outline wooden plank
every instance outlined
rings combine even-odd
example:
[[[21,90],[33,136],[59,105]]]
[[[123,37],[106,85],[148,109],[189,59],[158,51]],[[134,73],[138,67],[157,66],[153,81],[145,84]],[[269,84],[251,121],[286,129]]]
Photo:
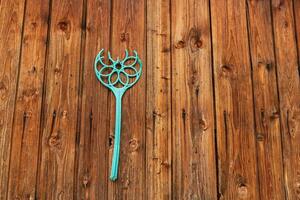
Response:
[[[295,0],[293,1],[294,3],[294,15],[295,15],[294,17],[295,21],[296,35],[298,51],[298,65],[299,75],[300,73],[300,2],[299,0]]]
[[[46,50],[47,34],[49,7],[49,1],[38,1],[28,0],[26,3],[26,7],[22,45],[22,50],[18,86],[14,118],[10,169],[9,178],[9,199],[20,198],[18,199],[33,198],[35,197],[37,173],[38,149],[39,143],[40,121],[43,86],[44,70]]]
[[[280,200],[285,198],[283,180],[283,168],[282,157],[281,138],[279,112],[279,105],[277,87],[276,71],[274,51],[273,47],[274,45],[272,31],[272,20],[269,1],[252,1],[248,0],[248,18],[252,65],[253,73],[254,106],[255,120],[255,127],[257,147],[258,162],[258,169],[260,184],[259,190],[261,199],[276,199]]]
[[[109,181],[108,194],[109,199],[145,199],[145,158],[145,120],[146,100],[145,96],[146,88],[146,55],[145,20],[145,4],[144,0],[138,0],[134,1],[130,0],[113,0],[112,12],[111,43],[112,56],[116,59],[119,56],[121,60],[123,58],[125,49],[129,50],[132,55],[134,49],[137,51],[139,56],[143,63],[143,72],[139,81],[131,88],[127,91],[123,97],[122,114],[121,144],[118,180],[114,182]],[[110,115],[110,134],[114,136],[115,99],[112,93],[110,91],[110,102],[111,100]],[[113,148],[110,148],[110,158],[111,160]]]
[[[0,59],[0,129],[0,186],[0,199],[5,199],[7,195],[8,180],[9,174],[9,165],[11,145],[12,131],[13,118],[15,102],[16,93],[19,62],[21,46],[22,28],[25,1],[21,0],[19,1],[0,1],[0,52],[1,50]]]
[[[172,187],[171,178],[171,110],[171,87],[170,42],[170,0],[165,0],[153,1],[147,0],[147,67],[147,95],[146,126],[146,163],[147,168],[146,175],[146,189],[147,199],[171,199],[171,185]]]
[[[205,0],[194,1],[194,0],[175,0],[171,2],[172,8],[171,26],[172,28],[172,110],[172,136],[173,144],[172,157],[173,161],[172,182],[172,191],[174,199],[217,199],[214,132],[213,82],[212,78],[211,39],[210,24],[209,1]]]
[[[65,0],[63,1],[53,0],[52,5],[49,48],[46,70],[45,89],[45,97],[43,113],[43,122],[41,153],[38,187],[38,199],[72,199],[74,190],[74,169],[75,149],[76,125],[78,101],[80,60],[81,32],[82,0]]]
[[[259,199],[257,175],[256,152],[253,106],[253,98],[251,80],[251,69],[249,55],[246,15],[246,8],[245,1],[239,1],[229,0],[227,1],[211,0],[212,20],[213,46],[214,69],[216,104],[217,135],[218,151],[218,173],[219,177],[218,182],[219,198],[223,199]]]
[[[283,151],[284,173],[285,181],[286,199],[300,199],[300,153],[300,90],[299,73],[296,41],[295,34],[295,29],[293,9],[293,2],[288,0],[277,1],[273,0],[272,3],[273,24],[274,28],[275,48],[277,66],[278,80],[280,99],[280,108],[281,124],[283,139]]]
[[[109,49],[110,33],[110,17],[111,1],[106,1],[99,0],[95,1],[87,1],[86,34],[84,50],[83,87],[80,137],[79,154],[78,164],[79,163],[77,179],[77,190],[75,194],[76,199],[107,199],[108,177],[108,169],[110,165],[108,161],[109,135],[109,121],[108,96],[109,90],[99,83],[95,75],[94,68],[94,58],[103,47],[106,51]]]

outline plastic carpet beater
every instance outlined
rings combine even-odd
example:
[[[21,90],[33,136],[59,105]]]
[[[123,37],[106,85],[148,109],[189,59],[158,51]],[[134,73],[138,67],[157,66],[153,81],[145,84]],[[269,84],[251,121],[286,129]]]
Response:
[[[116,100],[115,131],[115,136],[113,154],[111,172],[110,178],[113,182],[117,179],[118,171],[119,157],[120,147],[121,125],[122,101],[122,97],[126,91],[128,89],[134,85],[139,79],[141,75],[142,69],[142,63],[138,56],[137,52],[135,50],[133,56],[129,56],[127,50],[125,51],[125,55],[124,59],[120,60],[121,59],[114,60],[109,52],[108,53],[109,64],[105,64],[103,60],[104,56],[103,57],[104,48],[98,54],[95,59],[94,67],[96,75],[98,79],[104,86],[108,88],[112,91],[114,95]]]

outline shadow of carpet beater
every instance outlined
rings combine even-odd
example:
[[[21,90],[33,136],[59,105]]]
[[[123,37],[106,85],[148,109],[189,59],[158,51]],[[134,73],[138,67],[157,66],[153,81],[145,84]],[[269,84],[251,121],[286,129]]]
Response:
[[[115,137],[113,154],[111,172],[110,178],[113,182],[117,179],[118,173],[119,156],[120,148],[121,123],[122,101],[122,97],[126,91],[128,89],[134,85],[139,79],[141,75],[142,69],[142,63],[138,56],[137,52],[133,51],[134,55],[130,56],[129,57],[127,49],[125,52],[125,56],[123,60],[119,60],[118,57],[116,61],[112,58],[110,53],[108,51],[108,64],[105,64],[103,60],[104,56],[103,57],[104,48],[98,54],[95,59],[94,67],[96,76],[101,83],[112,91],[115,97],[116,101],[115,133]]]

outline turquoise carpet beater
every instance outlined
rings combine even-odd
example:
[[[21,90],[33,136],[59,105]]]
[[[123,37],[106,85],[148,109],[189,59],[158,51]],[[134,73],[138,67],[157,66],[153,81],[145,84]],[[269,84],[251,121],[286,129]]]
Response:
[[[126,90],[133,86],[139,79],[141,75],[142,69],[142,63],[138,56],[137,52],[135,50],[133,56],[129,56],[127,50],[125,51],[125,55],[124,59],[120,60],[121,59],[114,60],[109,52],[108,53],[109,64],[105,64],[103,61],[104,56],[102,54],[104,50],[103,48],[98,54],[95,59],[94,67],[96,75],[99,81],[106,87],[110,89],[113,93],[115,97],[116,101],[116,106],[115,129],[115,135],[113,155],[112,162],[110,179],[113,181],[117,180],[118,172],[119,157],[120,147],[121,125],[122,101],[122,97]],[[136,68],[138,64],[139,68]]]

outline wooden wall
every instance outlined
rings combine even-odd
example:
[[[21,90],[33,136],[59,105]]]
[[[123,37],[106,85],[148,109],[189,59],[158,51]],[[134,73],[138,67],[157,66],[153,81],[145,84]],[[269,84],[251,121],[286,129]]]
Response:
[[[0,199],[118,199],[138,200],[143,199],[214,200],[255,199],[268,200],[295,200],[300,198],[300,0],[53,0],[0,0]],[[114,140],[115,100],[113,94],[96,80],[93,67],[95,56],[103,48],[112,52],[113,57],[124,56],[124,49],[137,50],[143,64],[143,73],[138,83],[126,93],[123,99],[123,107],[119,177],[115,183],[109,180]]]

